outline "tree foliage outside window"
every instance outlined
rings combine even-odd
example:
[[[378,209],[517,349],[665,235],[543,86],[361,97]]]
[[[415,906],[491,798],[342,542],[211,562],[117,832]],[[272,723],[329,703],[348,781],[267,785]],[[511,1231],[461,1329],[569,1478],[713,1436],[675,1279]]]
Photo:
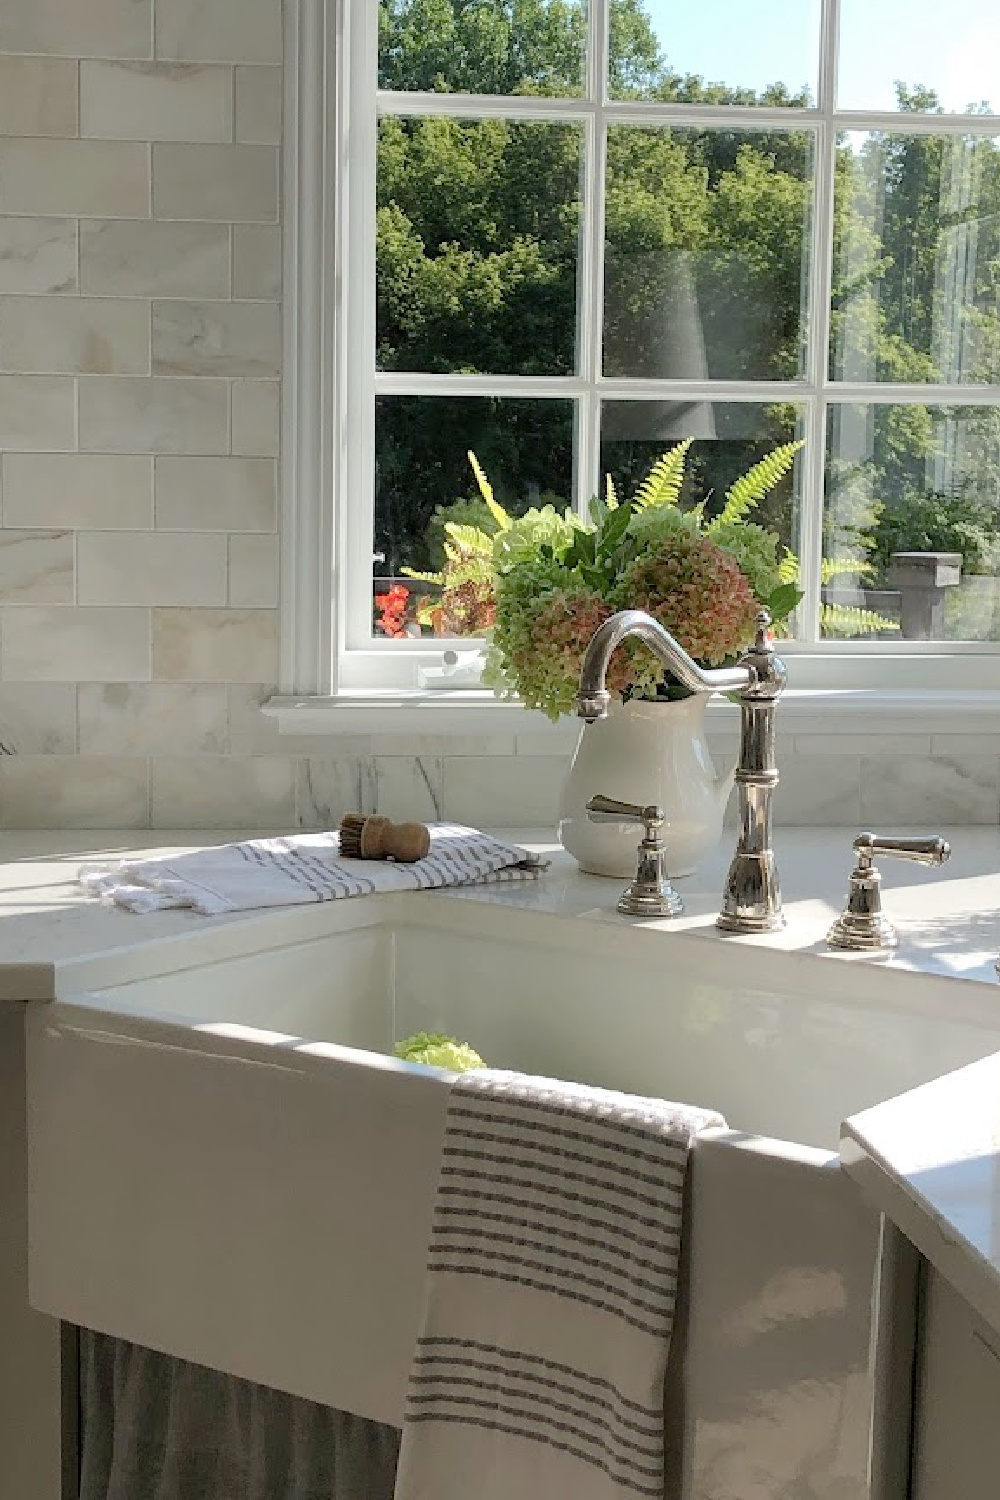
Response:
[[[808,338],[813,321],[810,243],[817,148],[811,92],[778,82],[761,91],[726,86],[672,67],[642,0],[609,0],[608,99],[667,107],[652,123],[611,119],[604,136],[600,223],[587,211],[584,125],[578,118],[448,112],[447,96],[458,93],[537,101],[582,99],[588,69],[585,7],[566,0],[380,0],[378,86],[383,91],[376,162],[376,370],[389,376],[579,378],[581,270],[586,235],[598,235],[603,266],[601,349],[603,466],[626,492],[658,453],[685,436],[694,436],[685,504],[714,503],[737,472],[800,430],[800,405],[784,396],[768,401],[761,384],[808,382]],[[826,387],[828,458],[823,550],[833,572],[858,586],[886,589],[893,550],[959,550],[969,576],[1000,571],[1000,406],[876,399],[883,384],[1000,387],[1000,138],[926,123],[940,108],[933,90],[899,84],[897,124],[837,136],[833,146],[833,257]],[[375,576],[439,563],[442,516],[476,505],[476,486],[464,455],[475,450],[507,509],[580,500],[572,396],[401,391],[398,384],[376,407]],[[764,517],[790,546],[796,545],[796,493],[791,477],[770,497]],[[766,125],[749,119],[671,122],[670,106],[766,108]],[[662,401],[617,400],[613,381],[663,383]],[[728,393],[688,404],[671,398],[675,387],[726,381]],[[441,95],[439,109],[407,112],[407,95]],[[741,424],[732,383],[751,384]],[[837,383],[850,383],[855,400],[838,399]]]

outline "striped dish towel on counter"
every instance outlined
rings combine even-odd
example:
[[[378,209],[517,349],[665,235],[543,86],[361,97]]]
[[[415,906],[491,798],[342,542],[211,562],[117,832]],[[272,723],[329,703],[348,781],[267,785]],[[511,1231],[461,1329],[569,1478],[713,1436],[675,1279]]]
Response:
[[[625,1500],[635,1496],[662,1497],[664,1484],[664,1379],[676,1298],[685,1172],[691,1143],[698,1130],[726,1125],[716,1112],[522,1075],[487,1071],[460,1075],[450,1097],[428,1255],[426,1303],[408,1386],[395,1500]]]
[[[531,879],[546,863],[520,847],[460,825],[432,824],[430,853],[415,864],[341,858],[338,831],[258,839],[153,858],[84,867],[78,876],[82,885],[105,902],[138,913],[185,906],[205,915],[328,901],[335,898]]]

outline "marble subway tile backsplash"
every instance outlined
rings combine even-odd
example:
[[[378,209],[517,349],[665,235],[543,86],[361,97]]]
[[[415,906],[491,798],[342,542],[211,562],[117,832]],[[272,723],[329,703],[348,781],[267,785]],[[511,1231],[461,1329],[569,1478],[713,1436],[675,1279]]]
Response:
[[[77,247],[78,225],[74,218],[12,216],[0,215],[0,295],[50,295],[75,293],[78,288]]]
[[[232,75],[230,68],[169,63],[82,61],[80,65],[80,134],[84,137],[130,140],[201,142],[228,142],[232,139],[234,109]]]
[[[329,828],[349,810],[502,825],[554,826],[562,780],[580,728],[575,723],[483,734],[283,737],[259,708],[274,690],[278,656],[282,228],[279,197],[282,87],[282,0],[0,0],[0,826]],[[794,734],[781,722],[776,823],[936,824],[1000,820],[1000,743],[984,735]],[[735,753],[735,723],[711,731],[720,766]]]
[[[78,76],[76,64],[69,60],[32,57],[0,57],[0,135],[74,137],[78,130]]]
[[[139,529],[152,527],[153,521],[153,459],[145,455],[58,454],[8,453],[2,457],[2,525],[22,528],[33,524],[52,528]]]
[[[230,291],[230,229],[228,224],[99,219],[80,223],[80,280],[82,293],[96,296],[135,297],[226,298]]]
[[[68,57],[145,58],[152,56],[153,26],[153,0],[39,0],[4,0],[0,10],[0,52],[49,54]]]
[[[117,141],[62,140],[25,137],[21,138],[0,138],[0,180],[3,184],[2,207],[6,213],[120,217],[147,217],[150,210],[149,148],[143,143]]]

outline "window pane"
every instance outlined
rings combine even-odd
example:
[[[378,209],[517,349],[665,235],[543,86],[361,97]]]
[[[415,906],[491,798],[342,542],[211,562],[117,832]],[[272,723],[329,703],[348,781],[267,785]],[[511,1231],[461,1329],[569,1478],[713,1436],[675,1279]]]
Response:
[[[444,524],[453,521],[491,531],[495,527],[480,495],[467,451],[474,451],[498,499],[511,513],[522,514],[530,507],[550,503],[564,509],[573,495],[573,402],[403,396],[379,398],[376,408],[376,468],[374,566],[376,603],[373,626],[376,635],[397,633],[381,627],[384,611],[377,601],[385,596],[392,582],[408,590],[402,628],[409,634],[474,634],[489,623],[475,588],[448,601],[449,616],[431,615],[442,594],[439,586],[407,580],[400,570],[437,571],[444,565]],[[421,600],[427,600],[422,627],[415,619]]]
[[[997,89],[997,58],[1000,53],[1000,14],[983,0],[950,0],[945,10],[938,0],[841,0],[838,108],[870,110],[943,110],[954,113],[981,113],[1000,104]]]
[[[700,6],[685,0],[610,0],[610,93],[612,98],[637,98],[691,102],[809,106],[815,102],[818,68],[820,0],[704,0]]]
[[[377,237],[377,367],[381,370],[539,375],[573,374],[574,368],[582,132],[578,126],[493,120],[468,122],[436,117],[423,119],[383,118],[379,133]]]
[[[619,498],[631,498],[657,458],[683,440],[694,439],[686,461],[686,476],[679,502],[684,510],[704,502],[706,518],[714,517],[722,510],[727,490],[738,477],[775,448],[796,439],[801,423],[802,410],[790,404],[775,404],[663,401],[604,402],[602,408],[601,457],[602,474],[610,474]],[[794,469],[783,478],[747,518],[777,534],[778,544],[774,555],[780,561],[786,549],[795,551],[798,525],[798,494]]]
[[[831,637],[1000,640],[1000,408],[976,407],[933,408],[919,405],[837,405],[830,410],[826,509],[824,529],[824,635]]]
[[[1000,139],[880,133],[842,137],[838,145],[835,268],[831,353],[831,377],[850,381],[939,382],[994,382],[1000,379],[1000,307],[997,269],[1000,246]]]
[[[384,89],[493,94],[579,95],[583,87],[586,52],[586,7],[579,0],[421,0],[379,0],[379,87]]]
[[[810,138],[804,133],[749,133],[616,127],[609,130],[606,223],[604,352],[605,374],[622,377],[756,379],[798,378],[802,365],[804,276],[812,169]]]

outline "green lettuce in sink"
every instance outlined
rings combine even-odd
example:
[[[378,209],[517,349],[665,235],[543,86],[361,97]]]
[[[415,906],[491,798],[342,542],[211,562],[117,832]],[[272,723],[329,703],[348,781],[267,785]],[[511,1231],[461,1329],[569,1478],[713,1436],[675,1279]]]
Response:
[[[423,1032],[418,1032],[397,1042],[394,1047],[394,1055],[405,1060],[459,1072],[484,1068],[488,1065],[469,1044],[443,1034]]]

